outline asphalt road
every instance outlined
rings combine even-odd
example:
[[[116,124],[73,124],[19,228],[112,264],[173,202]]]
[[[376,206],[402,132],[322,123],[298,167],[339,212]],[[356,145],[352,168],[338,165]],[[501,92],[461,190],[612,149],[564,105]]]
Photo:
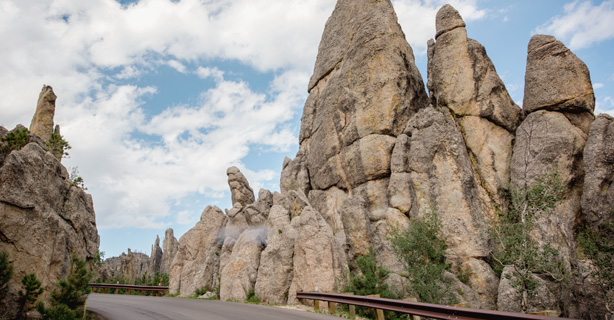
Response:
[[[92,311],[109,320],[132,320],[149,319],[182,320],[200,319],[207,320],[241,320],[245,319],[254,320],[298,320],[308,319],[331,320],[340,318],[324,314],[292,310],[275,307],[210,300],[144,296],[105,294],[97,294],[93,293],[88,296],[87,303],[87,309]]]

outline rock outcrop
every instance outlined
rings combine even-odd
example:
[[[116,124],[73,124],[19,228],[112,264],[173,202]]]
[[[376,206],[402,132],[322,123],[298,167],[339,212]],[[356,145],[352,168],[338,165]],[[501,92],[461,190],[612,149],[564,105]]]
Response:
[[[178,292],[183,296],[190,296],[198,289],[205,287],[215,288],[219,283],[218,279],[219,275],[220,253],[222,245],[220,233],[226,221],[225,215],[218,207],[212,206],[207,206],[203,212],[200,221],[191,229],[182,236],[179,241],[179,248],[171,265],[169,279],[170,292]]]
[[[49,141],[54,130],[54,124],[55,104],[57,97],[54,93],[51,86],[44,85],[39,96],[35,113],[31,122],[30,128],[30,132],[40,137],[45,142]]]
[[[599,114],[592,124],[583,154],[585,175],[581,201],[582,211],[590,227],[596,229],[614,222],[614,138],[614,118],[605,114]]]
[[[163,253],[162,249],[159,244],[160,244],[160,240],[158,235],[156,238],[155,242],[152,246],[152,247],[151,253],[149,257],[150,259],[148,275],[153,276],[157,273],[156,272],[160,273],[161,269],[161,266],[163,258]]]
[[[66,169],[48,149],[42,138],[31,132],[24,147],[9,146],[7,141],[0,144],[0,251],[6,251],[14,268],[14,275],[9,284],[10,291],[5,308],[14,309],[21,280],[25,274],[34,273],[41,282],[45,290],[40,299],[47,299],[55,287],[55,283],[66,276],[70,268],[70,259],[73,254],[89,262],[93,260],[99,246],[99,237],[97,231],[92,197],[73,184]],[[50,89],[41,94],[42,104],[50,104],[55,96]],[[0,137],[6,136],[8,131],[2,127]],[[13,132],[26,129],[22,126],[18,126]]]
[[[169,274],[172,262],[179,248],[179,243],[174,236],[174,232],[172,228],[168,228],[165,233],[163,244],[163,253],[160,271],[163,274]]]
[[[435,39],[428,42],[428,97],[411,51],[398,24],[390,0],[339,0],[325,27],[302,116],[298,151],[294,159],[284,158],[280,182],[281,193],[260,190],[257,201],[246,179],[235,166],[227,170],[233,206],[213,219],[203,219],[187,234],[200,233],[182,240],[171,271],[171,291],[190,296],[198,286],[213,285],[212,274],[219,274],[222,299],[245,299],[250,291],[267,303],[295,303],[297,290],[341,291],[351,272],[357,272],[356,259],[374,250],[379,264],[392,271],[387,283],[402,296],[410,282],[388,239],[391,230],[405,228],[414,220],[436,211],[441,223],[441,236],[447,245],[445,255],[452,268],[444,274],[457,299],[474,307],[518,311],[520,300],[511,266],[503,266],[503,275],[494,272],[492,226],[497,220],[497,211],[508,209],[511,193],[527,187],[552,169],[558,170],[566,191],[553,213],[536,220],[534,236],[540,244],[549,244],[561,251],[568,272],[591,263],[577,260],[575,235],[581,223],[598,226],[611,222],[612,185],[614,132],[611,116],[601,116],[593,123],[594,98],[587,67],[561,43],[549,36],[535,35],[529,44],[523,111],[513,102],[482,45],[468,37],[463,19],[453,7],[445,4],[437,14]],[[530,311],[565,306],[561,311],[567,316],[583,316],[581,302],[573,300],[594,291],[578,290],[573,282],[565,293],[540,273],[533,275],[540,297],[524,308]],[[206,281],[195,270],[199,267],[207,272]],[[212,248],[219,251],[219,258],[210,255]],[[585,283],[595,281],[589,274]],[[207,247],[198,243],[207,238]],[[589,165],[592,173],[584,175]]]

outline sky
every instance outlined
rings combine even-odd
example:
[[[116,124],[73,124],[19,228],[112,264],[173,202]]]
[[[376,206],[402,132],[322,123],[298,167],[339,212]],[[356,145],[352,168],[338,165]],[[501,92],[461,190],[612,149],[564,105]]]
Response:
[[[55,122],[72,148],[63,163],[70,170],[76,167],[93,197],[102,250],[107,258],[132,250],[149,254],[157,234],[163,239],[166,228],[172,227],[177,238],[194,226],[207,205],[232,208],[225,170],[231,166],[240,167],[256,194],[261,187],[277,192],[284,157],[293,158],[297,151],[301,114],[324,25],[334,8],[336,0],[0,0],[0,124],[10,130],[20,123],[29,127],[43,83],[52,86],[57,96]],[[466,22],[469,37],[483,44],[514,101],[522,105],[527,46],[531,36],[538,33],[554,35],[587,64],[591,74],[597,105],[595,113],[614,113],[614,0],[602,1],[392,0],[401,26],[414,52],[417,65],[426,83],[426,42],[435,34],[435,15],[439,7],[448,2],[458,9]]]

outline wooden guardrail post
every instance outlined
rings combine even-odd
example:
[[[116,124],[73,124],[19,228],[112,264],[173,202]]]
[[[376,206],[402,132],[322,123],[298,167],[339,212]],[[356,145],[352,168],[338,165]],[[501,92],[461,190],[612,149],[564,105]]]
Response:
[[[384,313],[382,309],[374,309],[376,317],[376,320],[385,320]],[[380,298],[380,294],[377,294],[373,295],[367,295],[367,297],[371,297]]]
[[[314,300],[314,311],[318,311],[320,310],[319,301],[320,300]]]
[[[555,317],[559,317],[560,313],[558,311],[554,310],[545,310],[543,311],[533,312],[529,312],[529,314],[536,315],[548,316]]]
[[[410,319],[413,320],[421,320],[421,317],[419,316],[414,315],[410,315]],[[417,298],[406,298],[408,299],[403,299],[403,301],[416,302],[418,302]]]
[[[349,304],[348,305],[348,310],[349,318],[353,320],[356,318],[356,312],[355,305]],[[354,295],[354,293],[352,292],[345,292],[344,294],[350,295]]]

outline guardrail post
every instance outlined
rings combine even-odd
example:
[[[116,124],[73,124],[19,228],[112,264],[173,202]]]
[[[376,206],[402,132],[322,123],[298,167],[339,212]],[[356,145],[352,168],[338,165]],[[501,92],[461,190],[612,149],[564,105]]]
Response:
[[[374,309],[376,317],[376,320],[385,320],[384,313],[382,309]],[[380,294],[377,294],[373,295],[368,295],[368,297],[371,297],[380,298]]]
[[[318,311],[320,310],[319,301],[320,300],[314,300],[314,311]]]
[[[543,310],[545,311],[533,312],[529,312],[529,314],[536,315],[550,316],[555,317],[559,317],[560,313],[558,311],[554,310]]]
[[[356,318],[356,312],[355,305],[349,304],[348,304],[348,310],[349,318],[353,320]],[[355,295],[354,294],[353,292],[347,292],[343,294],[351,295]]]
[[[336,307],[336,303],[332,302],[329,301],[328,304],[328,311],[330,314],[334,314],[335,312]]]
[[[410,315],[410,319],[413,320],[421,320],[421,317],[419,316],[414,315]],[[403,299],[403,301],[416,302],[418,302],[417,298],[406,298],[408,299]]]

